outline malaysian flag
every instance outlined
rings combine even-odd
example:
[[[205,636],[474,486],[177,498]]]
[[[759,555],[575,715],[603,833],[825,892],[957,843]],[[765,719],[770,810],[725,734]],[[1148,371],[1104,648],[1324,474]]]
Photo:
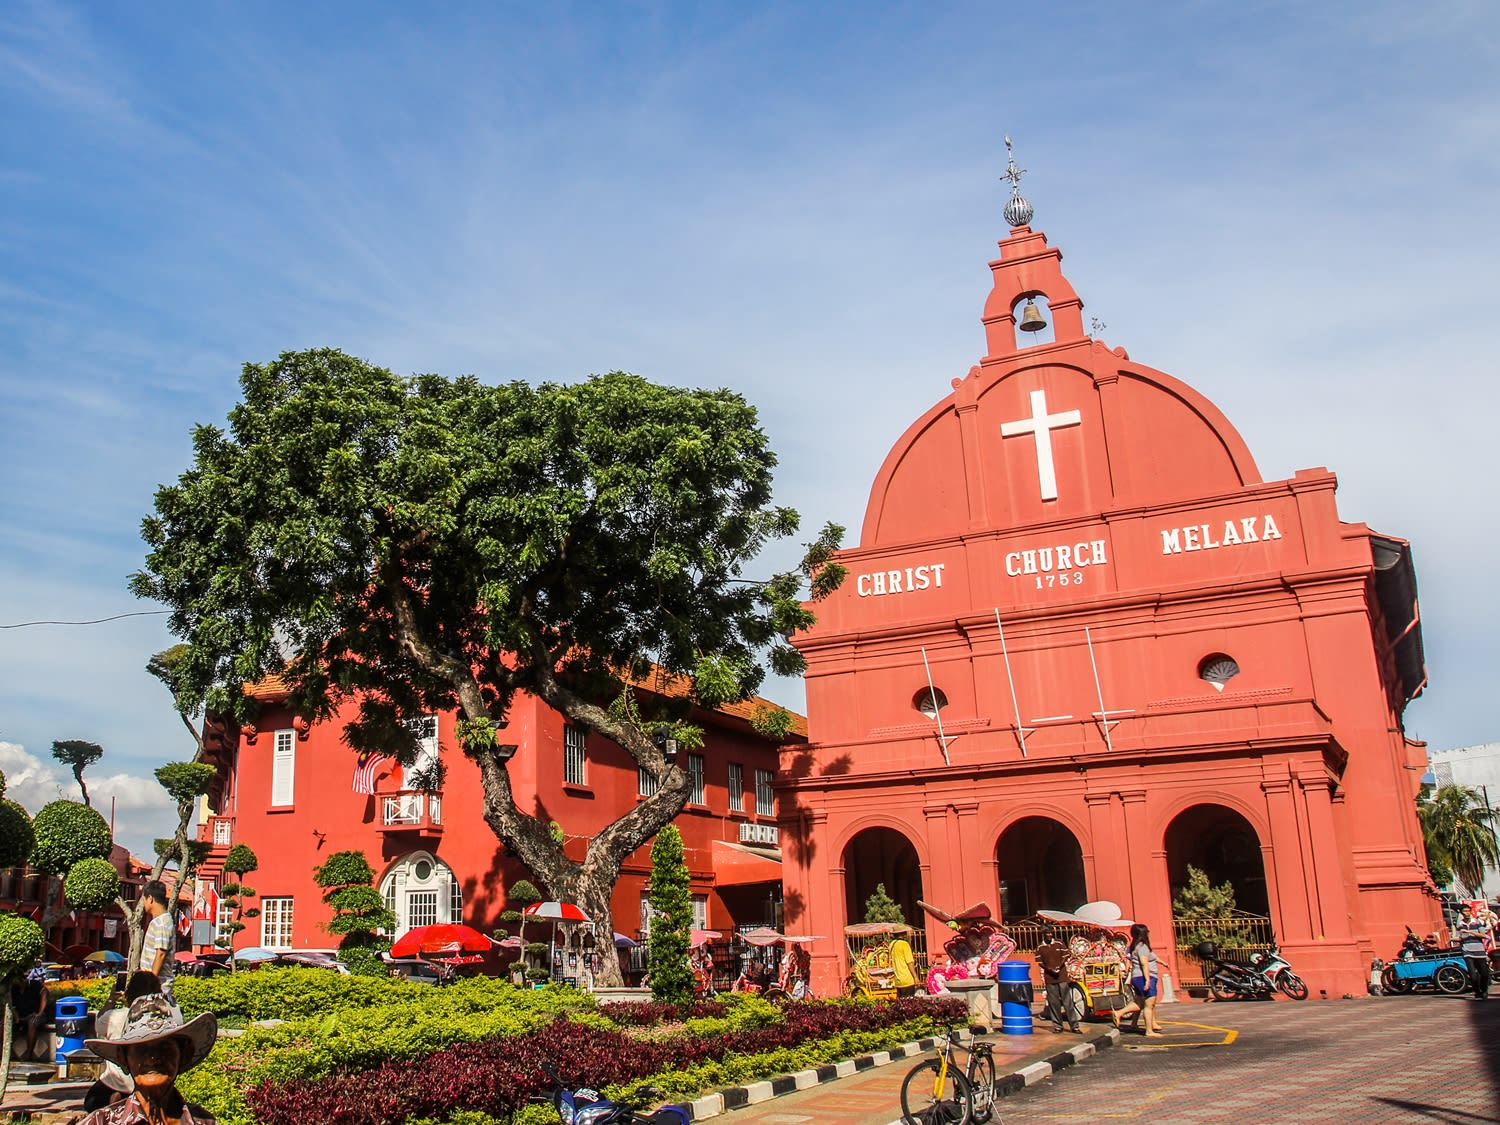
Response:
[[[353,774],[352,788],[355,793],[374,794],[376,775],[380,768],[389,758],[385,755],[373,752],[359,754]]]

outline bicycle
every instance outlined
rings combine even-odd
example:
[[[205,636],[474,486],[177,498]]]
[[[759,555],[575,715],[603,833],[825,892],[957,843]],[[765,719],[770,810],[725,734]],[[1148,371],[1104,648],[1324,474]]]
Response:
[[[938,1054],[919,1063],[904,1078],[900,1093],[903,1122],[907,1125],[981,1125],[994,1119],[996,1095],[996,1076],[992,1044],[974,1041],[967,1049],[957,1043],[954,1026],[948,1025],[941,1036]],[[955,1057],[955,1048],[967,1053],[966,1065],[960,1070]]]

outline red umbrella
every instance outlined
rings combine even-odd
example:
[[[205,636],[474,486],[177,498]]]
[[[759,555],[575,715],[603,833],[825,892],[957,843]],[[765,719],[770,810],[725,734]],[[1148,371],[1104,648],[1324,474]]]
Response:
[[[528,905],[521,910],[524,917],[533,920],[549,920],[557,922],[589,922],[588,916],[575,904],[556,901],[545,901]]]
[[[390,949],[391,957],[411,957],[425,954],[464,952],[477,953],[487,952],[494,944],[491,939],[473,928],[462,924],[437,924],[415,928],[406,932]]]

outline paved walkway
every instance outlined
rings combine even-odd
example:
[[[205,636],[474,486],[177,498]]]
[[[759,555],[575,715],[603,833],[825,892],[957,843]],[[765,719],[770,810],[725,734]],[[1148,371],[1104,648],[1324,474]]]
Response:
[[[900,1091],[903,1080],[917,1060],[933,1052],[911,1044],[901,1057],[889,1058],[894,1052],[878,1052],[862,1070],[845,1063],[843,1068],[853,1072],[829,1082],[775,1096],[768,1082],[749,1088],[753,1104],[715,1112],[719,1107],[694,1103],[695,1121],[707,1116],[718,1125],[900,1125]],[[993,1047],[1000,1092],[1011,1093],[1063,1070],[1121,1039],[1109,1025],[1085,1024],[1083,1034],[1053,1034],[1041,1024],[1032,1036],[993,1034],[984,1037]]]

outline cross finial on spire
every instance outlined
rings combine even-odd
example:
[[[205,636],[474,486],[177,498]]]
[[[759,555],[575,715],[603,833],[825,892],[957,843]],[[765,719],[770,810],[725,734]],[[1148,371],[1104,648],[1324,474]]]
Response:
[[[1014,159],[1012,140],[1007,133],[1004,137],[1004,142],[1007,149],[1008,162],[1006,171],[1002,178],[1011,181],[1013,195],[1019,195],[1019,183],[1022,176],[1026,174],[1027,170],[1018,168]]]
[[[1014,159],[1012,141],[1008,134],[1004,136],[1008,160],[1006,172],[1001,178],[1011,181],[1012,195],[1004,210],[1004,216],[1013,228],[1025,226],[1030,223],[1033,213],[1032,205],[1022,197],[1019,191],[1019,183],[1026,170],[1018,167]]]

